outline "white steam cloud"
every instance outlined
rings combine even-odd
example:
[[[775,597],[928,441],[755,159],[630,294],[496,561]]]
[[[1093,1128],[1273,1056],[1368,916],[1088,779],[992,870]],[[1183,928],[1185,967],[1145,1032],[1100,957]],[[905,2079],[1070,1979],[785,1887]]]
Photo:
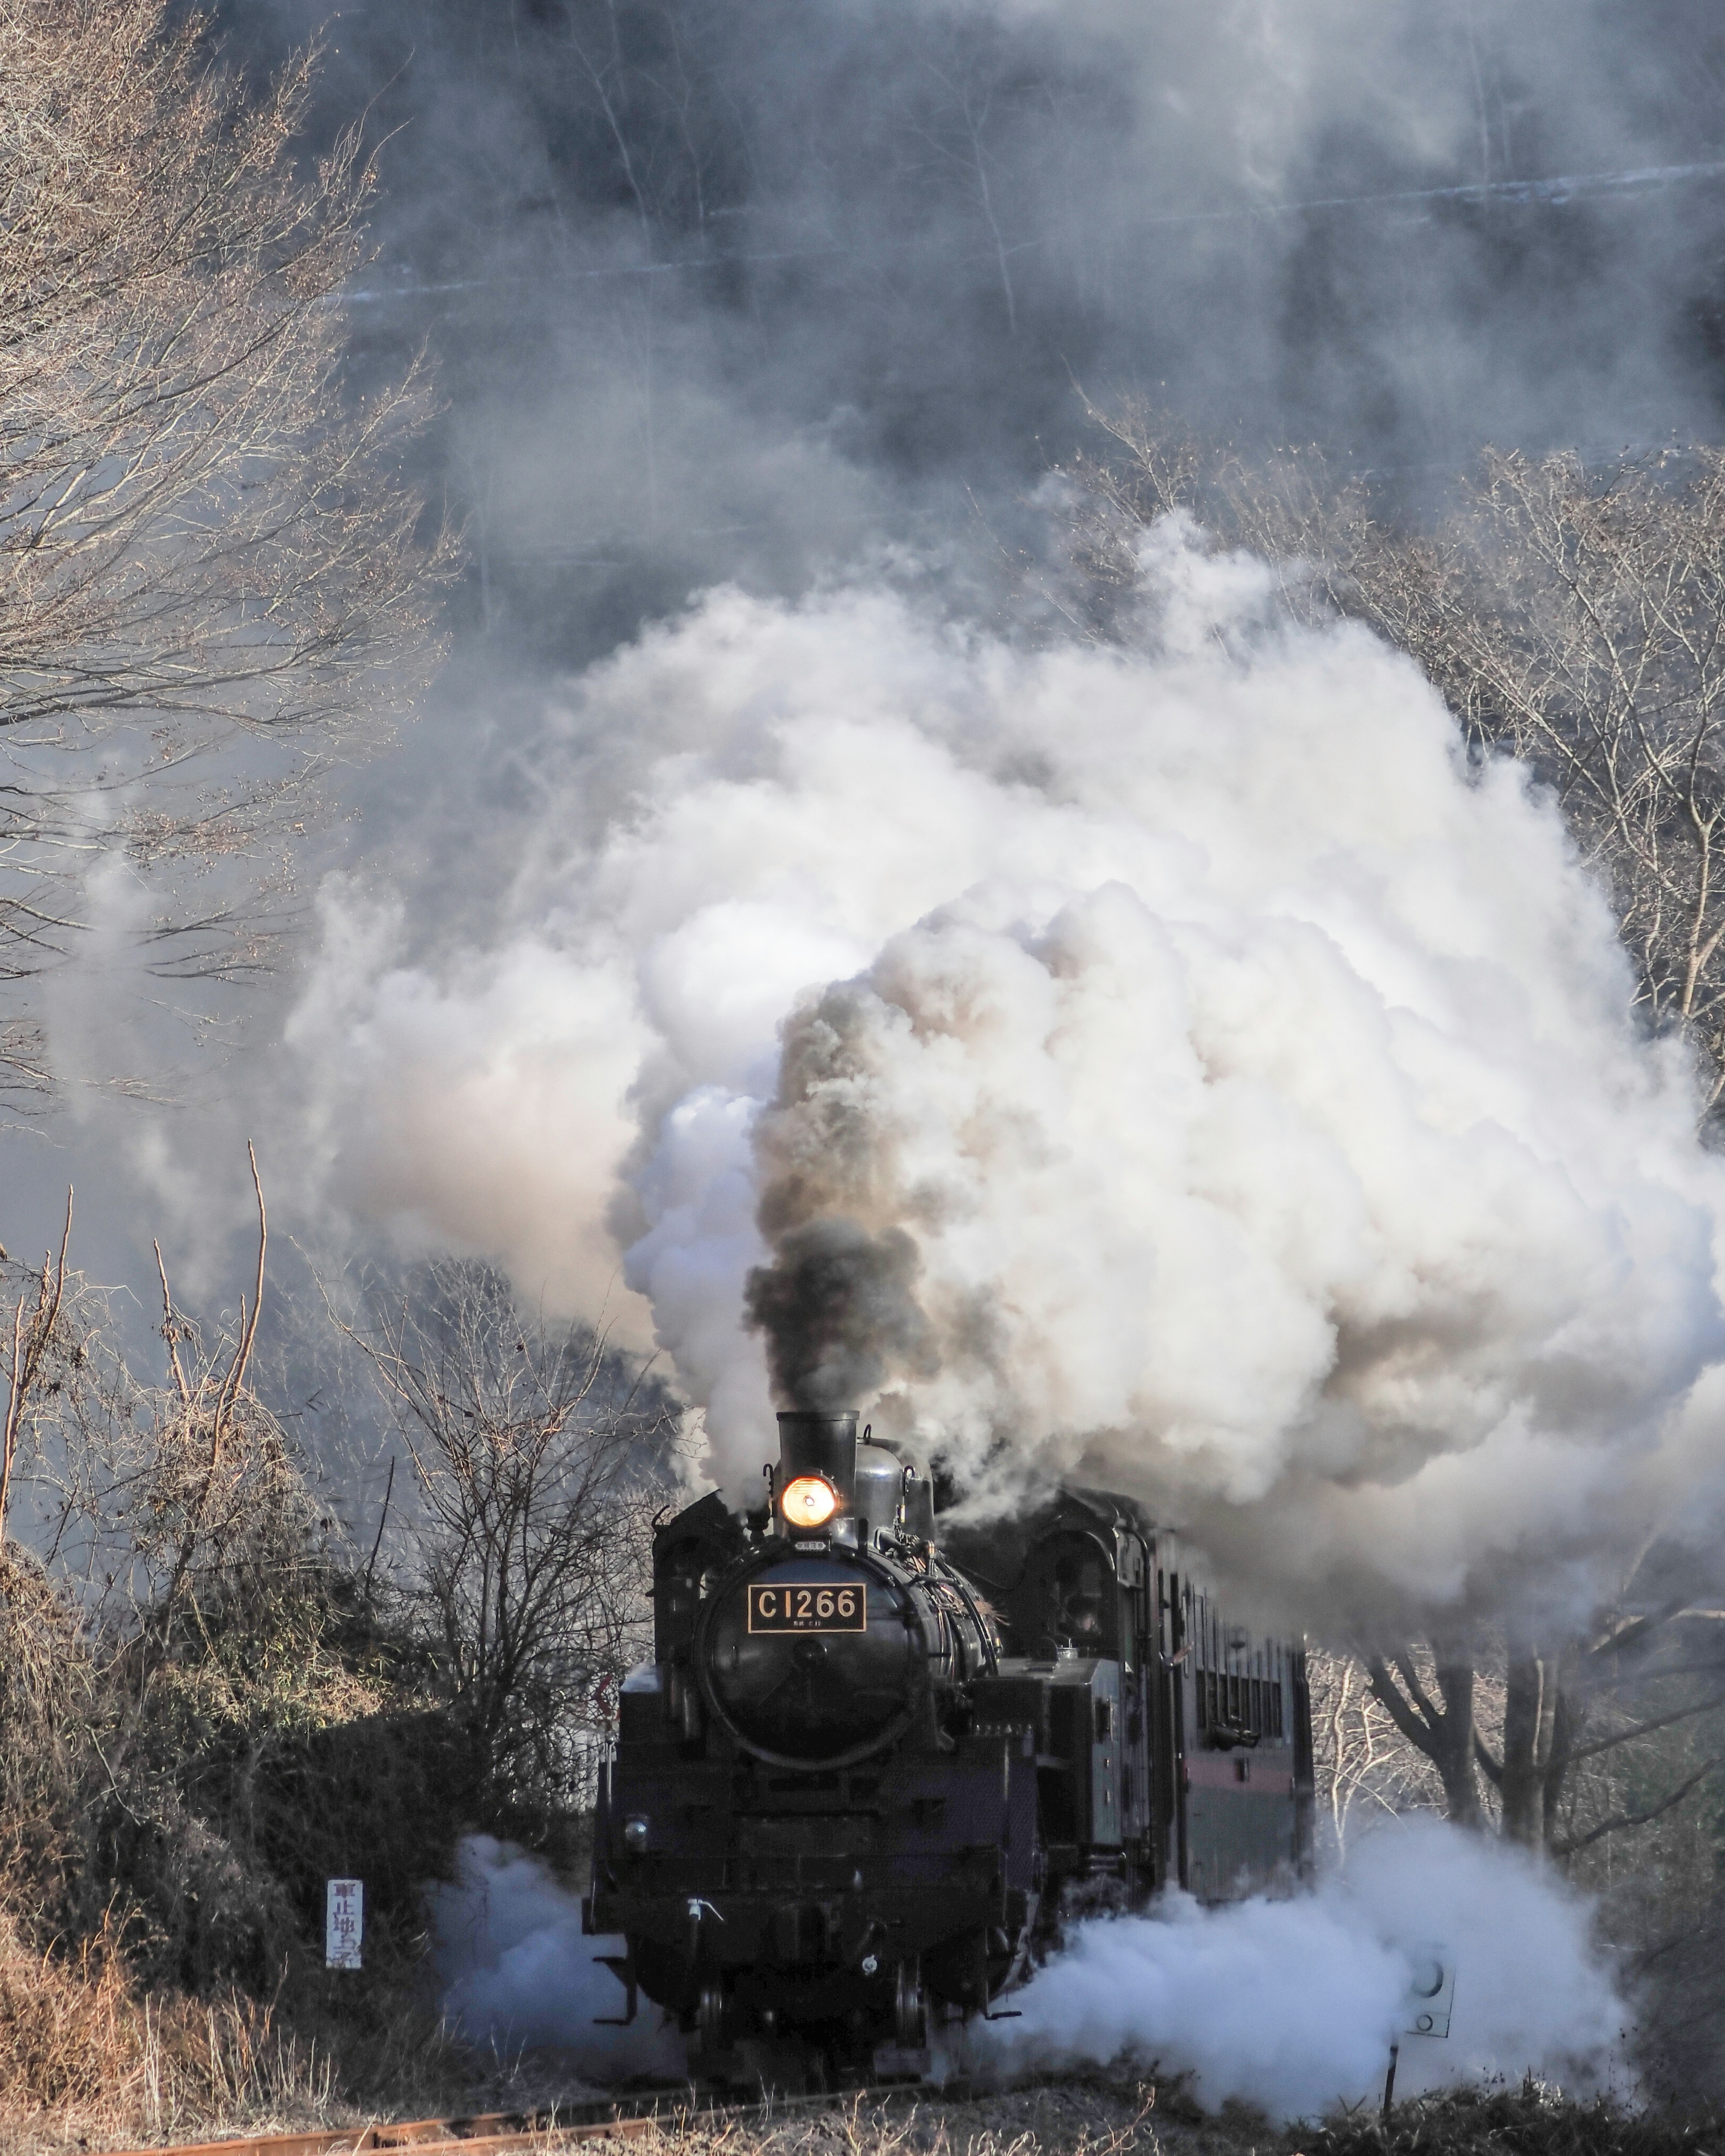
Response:
[[[572,776],[552,789],[502,943],[426,973],[393,957],[389,918],[331,886],[326,957],[291,1034],[321,1074],[324,1187],[405,1234],[496,1252],[531,1292],[655,1333],[706,1419],[716,1477],[736,1493],[754,1487],[773,1426],[765,1347],[744,1321],[747,1277],[782,1240],[814,1221],[908,1240],[915,1325],[862,1342],[863,1409],[943,1449],[975,1487],[1066,1471],[1141,1493],[1317,1618],[1368,1608],[1429,1612],[1534,1576],[1551,1596],[1592,1592],[1591,1567],[1717,1471],[1721,1167],[1695,1144],[1693,1080],[1679,1052],[1637,1038],[1610,914],[1546,805],[1507,764],[1471,772],[1442,703],[1412,667],[1357,628],[1289,629],[1257,564],[1213,557],[1173,521],[1146,542],[1144,648],[1022,647],[937,620],[881,588],[842,589],[788,606],[721,590],[583,676],[565,720]]]
[[[598,1957],[623,1953],[621,1938],[583,1936],[579,1899],[562,1887],[543,1864],[521,1850],[485,1835],[474,1835],[459,1846],[456,1881],[429,1890],[434,1969],[442,1989],[442,2006],[451,2025],[471,2041],[492,2044],[505,2055],[525,2048],[555,2047],[572,2055],[580,2069],[602,2082],[636,2076],[679,2077],[685,2069],[683,2039],[651,2002],[641,1998],[634,2023],[614,2026],[627,2010],[624,1984]]]
[[[1168,1897],[1158,1917],[1092,1921],[1009,2003],[1023,2018],[971,2025],[966,2062],[1004,2073],[1091,2062],[1187,2072],[1207,2107],[1241,2097],[1282,2120],[1314,2117],[1382,2095],[1391,2043],[1399,2043],[1397,2096],[1527,2071],[1577,2093],[1629,2086],[1623,2049],[1629,2015],[1607,1970],[1590,1954],[1585,1906],[1521,1853],[1428,1820],[1379,1830],[1352,1850],[1347,1868],[1314,1894],[1279,1902],[1260,1898],[1206,1912],[1183,1896]],[[1415,2035],[1410,1989],[1439,1948],[1455,1971],[1449,2035]]]
[[[1399,2043],[1399,2094],[1531,2072],[1574,2092],[1630,2087],[1624,2047],[1630,2013],[1589,1942],[1587,1904],[1522,1852],[1426,1819],[1383,1828],[1354,1844],[1343,1870],[1314,1892],[1206,1909],[1175,1892],[1153,1915],[1090,1921],[1073,1928],[1067,1946],[1007,2003],[1018,2015],[944,2036],[943,2066],[994,2077],[1090,2064],[1184,2073],[1207,2107],[1240,2097],[1283,2120],[1315,2116],[1381,2092],[1391,2043]],[[447,2015],[466,2037],[503,2051],[555,2046],[602,2083],[635,2076],[677,2079],[687,2068],[683,2038],[644,1998],[633,2025],[611,2026],[625,2006],[622,1984],[596,1956],[621,1951],[622,1941],[582,1938],[579,1905],[532,1856],[484,1835],[463,1843],[456,1883],[432,1890],[434,1964]],[[1448,2036],[1414,2035],[1412,1989],[1435,1949],[1455,1971]]]

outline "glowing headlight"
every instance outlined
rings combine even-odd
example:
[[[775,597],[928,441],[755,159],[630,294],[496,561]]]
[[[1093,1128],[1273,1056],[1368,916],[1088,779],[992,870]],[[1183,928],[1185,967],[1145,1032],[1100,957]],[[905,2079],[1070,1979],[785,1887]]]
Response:
[[[789,1481],[781,1495],[780,1506],[785,1520],[794,1528],[817,1528],[827,1523],[837,1507],[837,1495],[830,1485],[819,1476],[801,1476]]]

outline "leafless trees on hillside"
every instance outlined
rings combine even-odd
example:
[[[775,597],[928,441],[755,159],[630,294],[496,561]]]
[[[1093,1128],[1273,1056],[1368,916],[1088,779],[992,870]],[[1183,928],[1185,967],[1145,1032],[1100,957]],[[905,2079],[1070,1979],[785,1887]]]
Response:
[[[1491,456],[1457,517],[1430,539],[1403,549],[1367,547],[1350,569],[1366,616],[1420,661],[1475,739],[1523,760],[1552,786],[1582,850],[1609,880],[1648,1018],[1685,1029],[1708,1063],[1710,1109],[1725,1086],[1725,452],[1703,449],[1681,462],[1654,459],[1590,471],[1575,457]]]
[[[1694,1869],[1671,1855],[1699,1833],[1711,1847],[1713,1812],[1707,1800],[1725,1759],[1725,1656],[1716,1639],[1721,1612],[1677,1599],[1603,1622],[1589,1639],[1544,1656],[1503,1635],[1436,1645],[1421,1640],[1381,1655],[1319,1651],[1312,1656],[1315,1746],[1328,1827],[1338,1848],[1373,1815],[1429,1810],[1542,1852],[1601,1891],[1643,1868],[1656,1881]],[[1686,1913],[1692,1878],[1666,1912],[1674,1921]]]
[[[451,1864],[458,1836],[479,1827],[553,1847],[573,1845],[623,1671],[639,1653],[646,1534],[665,1490],[662,1414],[639,1373],[588,1336],[533,1327],[484,1267],[452,1265],[423,1270],[357,1339],[403,1449],[392,1548],[342,1530],[311,1454],[254,1382],[266,1223],[259,1190],[258,1262],[234,1313],[202,1331],[162,1283],[160,1378],[129,1366],[108,1299],[55,1252],[43,1270],[0,1260],[0,1398],[15,1401],[12,1532],[0,1539],[0,1950],[105,1956],[122,2023],[145,1986],[172,2012],[180,1987],[235,2010],[318,1980],[322,1880],[346,1870],[367,1879],[368,1969],[399,1954],[403,1983],[419,1968],[423,1882]],[[18,1361],[9,1349],[39,1322],[38,1344]]]
[[[86,919],[80,894],[96,864],[119,857],[158,890],[134,932],[158,974],[234,977],[259,962],[255,891],[305,809],[317,757],[416,687],[429,652],[431,591],[449,560],[447,538],[415,539],[423,506],[399,459],[428,408],[419,370],[358,396],[345,385],[341,288],[364,252],[361,219],[372,177],[351,133],[305,175],[294,164],[311,72],[304,60],[256,100],[213,64],[200,24],[172,16],[165,0],[0,0],[0,979],[13,985],[0,1019],[0,1078],[27,1089],[47,1084],[50,1065],[25,985],[74,947]],[[244,869],[177,901],[160,887],[222,862]]]
[[[1715,1748],[1725,1728],[1725,1655],[1717,1637],[1722,1612],[1676,1598],[1661,1605],[1609,1612],[1585,1638],[1560,1641],[1547,1652],[1519,1637],[1412,1645],[1352,1665],[1388,1724],[1430,1769],[1447,1816],[1462,1825],[1494,1824],[1506,1838],[1567,1861],[1611,1835],[1647,1826],[1682,1804],[1725,1763]],[[1707,1741],[1697,1757],[1688,1740],[1697,1729]],[[1378,1747],[1373,1768],[1381,1773],[1384,1748]]]

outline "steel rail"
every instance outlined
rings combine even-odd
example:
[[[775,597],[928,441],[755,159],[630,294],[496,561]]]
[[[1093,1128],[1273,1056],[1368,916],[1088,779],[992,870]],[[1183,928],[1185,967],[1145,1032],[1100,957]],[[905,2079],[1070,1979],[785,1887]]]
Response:
[[[554,2112],[536,2116],[499,2113],[463,2118],[450,2117],[295,2133],[273,2133],[118,2152],[116,2156],[372,2156],[372,2152],[410,2151],[416,2156],[442,2156],[457,2149],[465,2156],[497,2156],[500,2152],[612,2135],[631,2138],[649,2131],[655,2122],[652,2113],[598,2119],[559,2119]]]
[[[106,2156],[387,2156],[389,2151],[412,2156],[503,2156],[503,2152],[532,2149],[553,2152],[567,2143],[609,2138],[636,2138],[675,2120],[767,2118],[810,2108],[834,2108],[852,2100],[903,2093],[902,2085],[888,2082],[876,2089],[855,2088],[800,2097],[776,2096],[746,2104],[715,2103],[685,2088],[655,2095],[633,2107],[608,2100],[568,2105],[538,2112],[450,2116],[315,2130],[228,2138],[190,2143],[157,2144],[112,2152]]]

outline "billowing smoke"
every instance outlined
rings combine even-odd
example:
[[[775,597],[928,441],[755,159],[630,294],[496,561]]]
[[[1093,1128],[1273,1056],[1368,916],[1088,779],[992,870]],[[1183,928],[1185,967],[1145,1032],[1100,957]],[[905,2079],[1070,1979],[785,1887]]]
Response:
[[[471,2042],[490,2045],[505,2056],[528,2048],[555,2047],[571,2055],[580,2070],[602,2082],[639,2075],[679,2076],[685,2066],[682,2038],[650,2002],[641,1999],[634,2023],[619,2026],[628,2003],[623,1983],[600,1957],[622,1955],[622,1939],[583,1936],[580,1903],[532,1856],[489,1836],[475,1835],[460,1845],[455,1882],[430,1890],[434,1968],[442,1989],[441,2005],[452,2026]]]
[[[971,2025],[966,2062],[1006,2072],[1096,2062],[1186,2073],[1206,2107],[1241,2097],[1283,2120],[1314,2117],[1382,2095],[1391,2044],[1398,2044],[1397,2095],[1484,2079],[1532,2075],[1578,2093],[1630,2086],[1623,2047],[1630,2015],[1608,1969],[1589,1953],[1586,1906],[1522,1854],[1429,1820],[1382,1829],[1351,1851],[1348,1867],[1312,1895],[1279,1902],[1260,1897],[1209,1912],[1174,1894],[1152,1917],[1091,1921],[1011,2003],[1022,2018]],[[1448,2034],[1419,2035],[1420,1998],[1446,1964],[1453,1982],[1439,1993]]]
[[[775,1263],[749,1272],[744,1300],[750,1321],[765,1335],[775,1395],[793,1407],[829,1411],[877,1394],[890,1372],[910,1369],[932,1375],[937,1366],[928,1348],[929,1324],[915,1301],[914,1285],[920,1263],[915,1245],[901,1229],[891,1226],[875,1237],[844,1216],[818,1215],[797,1221],[774,1239]],[[770,1193],[762,1207],[762,1227],[779,1211]]]
[[[566,712],[571,816],[551,801],[500,943],[414,969],[354,933],[342,891],[328,894],[329,952],[294,1032],[317,1081],[327,1191],[393,1191],[426,1236],[454,1233],[568,1282],[604,1281],[615,1317],[655,1336],[705,1419],[715,1476],[742,1493],[770,1449],[773,1342],[780,1397],[855,1404],[942,1454],[979,1502],[1065,1471],[1140,1493],[1304,1614],[1420,1614],[1522,1591],[1589,1596],[1599,1559],[1668,1516],[1680,1486],[1698,1518],[1716,1493],[1722,1168],[1695,1143],[1696,1092],[1682,1053],[1638,1036],[1610,914],[1548,805],[1506,763],[1471,769],[1442,704],[1412,667],[1355,627],[1289,629],[1255,563],[1211,556],[1171,523],[1147,542],[1142,648],[1022,647],[945,623],[883,588],[839,588],[793,607],[720,592],[585,675]],[[601,755],[614,792],[608,821],[574,813]],[[500,1148],[526,1142],[540,1168],[498,1174]]]

